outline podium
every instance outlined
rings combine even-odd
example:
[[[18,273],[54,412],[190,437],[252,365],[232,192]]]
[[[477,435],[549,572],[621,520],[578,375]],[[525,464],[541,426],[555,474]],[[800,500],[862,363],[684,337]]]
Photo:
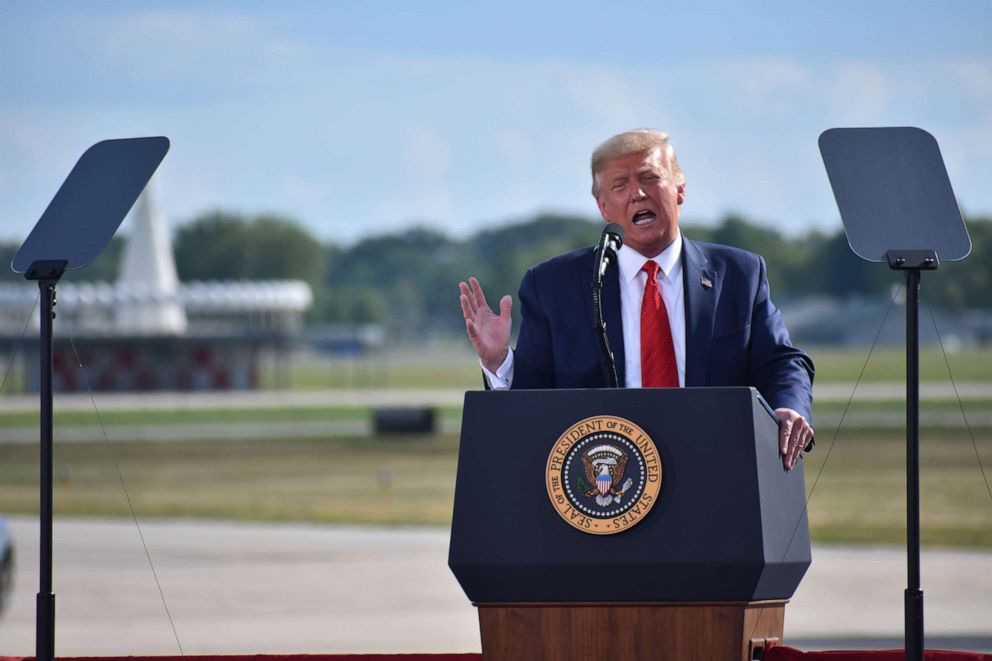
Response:
[[[751,659],[751,649],[769,639],[783,639],[784,608],[811,563],[802,463],[785,472],[778,451],[778,427],[772,411],[752,387],[467,392],[465,398],[448,566],[479,611],[483,656],[488,661],[511,659],[577,660],[590,659]],[[627,452],[623,437],[609,442],[608,426],[636,430],[626,435],[640,450]],[[605,512],[607,524],[593,522],[604,534],[592,534],[582,516]],[[639,436],[654,444],[644,455]]]

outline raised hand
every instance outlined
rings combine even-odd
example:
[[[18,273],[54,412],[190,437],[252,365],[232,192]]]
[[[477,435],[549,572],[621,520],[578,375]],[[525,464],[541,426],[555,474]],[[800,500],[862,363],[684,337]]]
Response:
[[[460,302],[466,324],[466,330],[473,348],[486,368],[494,374],[506,358],[508,352],[511,327],[512,296],[505,295],[500,299],[498,316],[489,306],[481,286],[475,277],[470,277],[467,283],[459,282]]]

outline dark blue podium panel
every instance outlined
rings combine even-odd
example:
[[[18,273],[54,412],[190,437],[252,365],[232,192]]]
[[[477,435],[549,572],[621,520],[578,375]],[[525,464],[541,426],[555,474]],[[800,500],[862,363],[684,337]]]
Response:
[[[836,128],[825,131],[819,138],[819,147],[852,250],[867,261],[886,262],[888,251],[917,250],[934,250],[940,261],[955,261],[967,257],[971,250],[971,243],[936,140],[924,130],[911,127],[879,127],[875,128]]]
[[[11,268],[18,273],[25,273],[33,262],[43,260],[66,260],[68,269],[82,268],[94,260],[109,242],[168,151],[170,142],[165,136],[102,141],[92,146],[82,155],[13,259]]]
[[[682,388],[676,389],[554,390],[550,391],[466,392],[449,557],[449,565],[472,602],[743,601],[791,597],[811,562],[802,461],[790,472],[784,470],[778,451],[778,428],[771,411],[752,388]],[[653,439],[662,460],[662,482],[658,502],[637,524],[615,535],[592,535],[576,529],[561,518],[550,501],[544,476],[548,457],[560,435],[574,423],[596,415],[618,416],[634,422]]]

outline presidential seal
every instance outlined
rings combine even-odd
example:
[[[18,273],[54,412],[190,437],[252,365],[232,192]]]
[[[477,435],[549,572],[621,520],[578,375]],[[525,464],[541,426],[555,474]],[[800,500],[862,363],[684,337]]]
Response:
[[[578,422],[564,432],[551,451],[546,467],[546,484],[551,503],[562,518],[577,529],[592,534],[616,534],[636,524],[648,513],[657,500],[662,480],[662,463],[652,439],[637,425],[626,419],[608,416],[595,416]]]

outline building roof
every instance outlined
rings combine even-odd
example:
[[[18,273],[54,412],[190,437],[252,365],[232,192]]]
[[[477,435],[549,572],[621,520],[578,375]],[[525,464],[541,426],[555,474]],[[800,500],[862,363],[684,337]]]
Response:
[[[174,257],[165,222],[155,203],[154,186],[150,183],[138,200],[130,216],[130,229],[117,282],[61,282],[57,288],[57,311],[78,318],[84,331],[122,335],[184,335],[189,329],[187,316],[208,317],[216,321],[229,317],[232,324],[251,326],[251,318],[266,317],[265,326],[270,327],[277,318],[276,325],[285,329],[298,328],[303,313],[313,304],[312,291],[307,283],[299,280],[273,281],[220,281],[180,283],[177,277]],[[38,288],[26,282],[22,284],[0,284],[0,334],[20,333],[38,296]]]
[[[313,304],[312,293],[308,283],[296,280],[283,281],[228,281],[192,282],[180,284],[174,293],[168,294],[141,283],[134,284],[98,282],[62,283],[57,286],[58,310],[76,311],[82,308],[117,307],[128,304],[153,302],[160,303],[174,301],[182,304],[188,313],[199,312],[288,312],[303,313]],[[37,286],[26,284],[0,284],[0,311],[30,310],[37,296]]]

